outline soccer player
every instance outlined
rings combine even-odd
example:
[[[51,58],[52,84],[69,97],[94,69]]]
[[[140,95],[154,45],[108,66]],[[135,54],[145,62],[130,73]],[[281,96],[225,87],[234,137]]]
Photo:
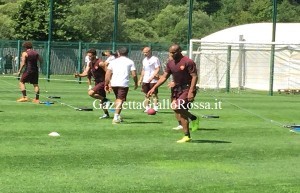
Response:
[[[160,63],[159,59],[155,56],[152,55],[152,52],[150,47],[144,47],[142,51],[145,57],[142,62],[143,65],[140,78],[138,82],[140,86],[141,84],[142,86],[142,90],[145,94],[144,104],[145,110],[144,112],[147,112],[150,107],[150,99],[147,95],[148,91],[155,85],[158,79],[158,75],[160,68]],[[158,111],[158,89],[155,89],[154,93],[152,93],[153,103],[154,107],[152,108],[156,111]]]
[[[113,51],[107,50],[103,52],[102,51],[102,56],[106,56],[107,57],[105,61],[104,62],[106,66],[108,66],[110,62],[111,61],[115,59],[117,57],[111,52]]]
[[[109,114],[105,104],[108,100],[106,97],[105,84],[105,80],[106,66],[100,59],[96,57],[97,55],[96,50],[93,48],[87,51],[87,53],[90,61],[85,70],[80,74],[76,73],[74,78],[83,77],[88,77],[89,79],[93,78],[95,82],[95,86],[92,89],[88,90],[88,95],[93,98],[101,100],[100,101],[100,103],[102,108],[104,112],[104,115],[99,117],[99,119],[102,119],[109,118]]]
[[[85,63],[83,67],[83,71],[85,71],[85,69],[89,66],[90,60],[88,53],[86,53],[85,59]],[[91,90],[92,88],[92,82],[90,78],[89,77],[87,82],[88,86],[88,90]]]
[[[196,83],[198,78],[197,73],[196,65],[193,60],[192,60],[187,57],[182,55],[181,47],[177,44],[172,44],[169,49],[169,54],[172,59],[173,60],[169,60],[166,66],[165,71],[158,81],[148,93],[148,96],[150,96],[154,93],[156,88],[157,88],[161,85],[172,75],[175,86],[171,90],[171,98],[172,102],[171,106],[175,113],[176,117],[180,122],[183,129],[184,134],[183,138],[177,141],[177,143],[181,143],[190,142],[191,138],[189,128],[189,119],[191,119],[191,124],[192,130],[197,130],[199,126],[199,118],[193,115],[189,112],[190,104],[194,99],[196,94]]]
[[[129,77],[131,73],[131,75],[134,81],[134,89],[136,90],[138,86],[138,84],[135,65],[133,61],[132,60],[128,58],[128,50],[126,47],[122,47],[118,49],[117,54],[118,52],[118,57],[110,62],[109,66],[108,64],[105,80],[105,87],[108,92],[110,90],[110,86],[114,93],[116,98],[115,103],[116,108],[113,120],[112,121],[113,124],[118,124],[122,122],[120,114],[121,114],[123,101],[126,101],[127,93],[128,95],[129,85]]]
[[[35,94],[35,99],[32,100],[32,102],[37,103],[39,103],[39,97],[40,91],[38,83],[39,74],[39,70],[38,63],[38,61],[41,66],[42,64],[42,59],[37,51],[33,50],[33,47],[32,42],[27,41],[23,43],[23,48],[24,46],[25,50],[23,53],[22,51],[20,67],[17,73],[18,76],[20,76],[21,72],[25,66],[25,69],[20,79],[19,83],[20,89],[22,93],[23,96],[19,99],[18,98],[17,102],[28,102],[29,100],[27,96],[26,90],[25,83],[28,83],[33,84],[34,89],[36,96]]]

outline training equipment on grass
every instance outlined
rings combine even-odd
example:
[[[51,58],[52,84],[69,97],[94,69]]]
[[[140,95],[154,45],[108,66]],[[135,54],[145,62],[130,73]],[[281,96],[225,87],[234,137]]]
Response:
[[[43,104],[48,105],[54,104],[54,102],[50,101],[40,101],[39,104]]]
[[[114,114],[115,110],[116,109],[112,108],[107,110],[110,112],[113,112]]]
[[[290,131],[293,132],[299,133],[300,131],[300,125],[294,125],[293,127],[292,125]]]
[[[156,113],[156,112],[153,108],[149,108],[147,111],[147,114],[150,115],[155,115]]]
[[[59,137],[60,135],[60,134],[56,132],[52,132],[48,134],[49,136],[54,137]]]
[[[202,118],[219,118],[219,116],[217,115],[202,115]]]
[[[59,96],[48,96],[49,99],[61,99],[61,97]]]
[[[296,124],[292,125],[286,125],[283,127],[289,128],[291,132],[294,132],[299,133],[300,131],[300,125],[294,125]]]
[[[93,108],[85,107],[79,107],[75,109],[78,111],[93,111]]]

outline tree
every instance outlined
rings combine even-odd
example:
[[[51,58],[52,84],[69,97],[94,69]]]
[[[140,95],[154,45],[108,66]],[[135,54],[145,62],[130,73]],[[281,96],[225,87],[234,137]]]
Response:
[[[17,3],[9,2],[5,2],[7,3],[2,3],[2,5],[0,5],[0,16],[1,14],[0,21],[0,39],[11,39],[13,38],[14,30],[12,18],[12,16],[16,11],[18,5]]]
[[[14,29],[10,26],[12,26],[12,22],[10,18],[8,17],[10,16],[4,15],[0,17],[0,39],[11,39],[12,35],[13,33],[14,35]]]
[[[159,12],[167,6],[170,5],[182,5],[186,4],[187,0],[138,0],[119,0],[118,2],[126,7],[126,14],[128,18],[133,19],[139,18],[148,21],[152,21]]]
[[[48,31],[49,24],[49,0],[26,0],[21,2],[20,7],[15,15],[14,13],[13,19],[15,22],[15,38],[29,40],[27,39],[36,40],[46,41],[48,38],[49,29]],[[67,40],[72,34],[72,28],[64,26],[64,21],[66,17],[69,12],[68,9],[70,6],[70,0],[60,0],[59,3],[55,2],[53,10],[53,40]]]
[[[188,20],[188,12],[187,14],[188,7],[183,5],[177,6],[170,5],[163,9],[158,15],[152,24],[159,37],[162,43],[169,42],[176,42],[184,44],[187,44]],[[214,29],[214,25],[212,21],[209,16],[205,13],[199,10],[193,12],[193,16],[192,37],[200,38],[208,34]]]
[[[103,0],[92,3],[88,3],[84,5],[74,5],[72,9],[73,14],[69,16],[65,22],[69,26],[73,26],[74,30],[78,32],[77,34],[81,34],[77,38],[77,40],[85,41],[98,42],[108,42],[112,41],[112,35],[114,28],[113,24],[114,20],[114,5],[112,0],[106,1],[108,0]],[[122,27],[121,25],[126,19],[125,9],[120,4],[119,9],[119,16],[118,27],[119,31],[122,31]],[[119,39],[119,34],[118,37]]]
[[[142,19],[129,19],[123,23],[123,32],[125,35],[123,39],[123,41],[127,42],[146,43],[150,42],[154,43],[158,41],[158,36],[157,34],[148,22]]]
[[[300,22],[300,6],[295,2],[289,3],[289,1],[287,0],[283,0],[281,4],[279,5],[278,6],[278,22]]]
[[[207,13],[209,15],[211,15],[221,9],[222,5],[222,4],[221,0],[197,0],[195,1],[199,4],[196,5],[199,5],[200,9]]]

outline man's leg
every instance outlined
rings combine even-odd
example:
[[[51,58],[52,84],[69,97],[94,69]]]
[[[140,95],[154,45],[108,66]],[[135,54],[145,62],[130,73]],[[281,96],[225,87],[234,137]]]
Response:
[[[88,95],[93,98],[101,100],[100,101],[101,107],[104,113],[104,115],[100,116],[99,119],[102,119],[109,118],[109,115],[107,107],[109,107],[109,103],[107,106],[106,102],[109,100],[106,98],[105,90],[101,87],[99,86],[95,86],[93,89],[89,90],[88,91]]]
[[[146,112],[146,114],[149,108],[150,108],[149,103],[150,105],[150,98],[146,96],[145,97],[145,98],[143,102],[143,106],[145,109],[144,113],[145,112]]]
[[[122,122],[121,116],[120,116],[122,109],[123,102],[126,101],[127,94],[129,89],[128,87],[114,87],[112,88],[116,97],[115,104],[116,109],[115,110],[114,118],[112,122],[113,124],[117,124]]]
[[[28,100],[27,94],[26,91],[25,83],[20,81],[19,84],[20,89],[22,94],[22,97],[21,98],[16,101],[18,102],[27,102]]]
[[[183,138],[177,141],[177,143],[181,143],[190,142],[191,140],[191,138],[189,128],[189,124],[188,117],[184,115],[183,111],[185,110],[181,109],[177,109],[179,110],[175,110],[175,113],[179,116],[181,124],[183,130],[184,136]]]
[[[33,84],[34,90],[36,95],[34,100],[32,101],[35,103],[39,103],[39,98],[40,92],[39,85],[37,84]]]
[[[122,121],[120,117],[120,116],[122,109],[123,100],[122,99],[118,99],[118,97],[115,101],[115,112],[114,117],[112,122],[113,124],[117,124],[121,122]]]
[[[172,129],[176,130],[180,130],[183,129],[183,128],[181,124],[180,115],[175,112],[175,117],[178,122],[178,126],[177,126]]]
[[[154,94],[152,95],[153,99],[154,110],[157,111],[158,111],[158,95],[156,94]]]

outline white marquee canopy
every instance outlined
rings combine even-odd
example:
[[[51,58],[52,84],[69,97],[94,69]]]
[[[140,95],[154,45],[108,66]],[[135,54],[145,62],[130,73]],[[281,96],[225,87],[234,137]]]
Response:
[[[225,88],[228,84],[228,78],[230,78],[230,88],[248,88],[260,90],[270,90],[271,49],[271,45],[275,44],[274,63],[274,74],[273,78],[274,82],[273,89],[300,89],[300,23],[276,23],[276,35],[275,42],[272,42],[272,33],[273,23],[252,23],[233,27],[222,30],[209,35],[201,39],[191,39],[190,44],[190,49],[194,52],[190,52],[190,56],[194,59],[198,66],[199,72],[199,81],[200,87],[213,88]]]

